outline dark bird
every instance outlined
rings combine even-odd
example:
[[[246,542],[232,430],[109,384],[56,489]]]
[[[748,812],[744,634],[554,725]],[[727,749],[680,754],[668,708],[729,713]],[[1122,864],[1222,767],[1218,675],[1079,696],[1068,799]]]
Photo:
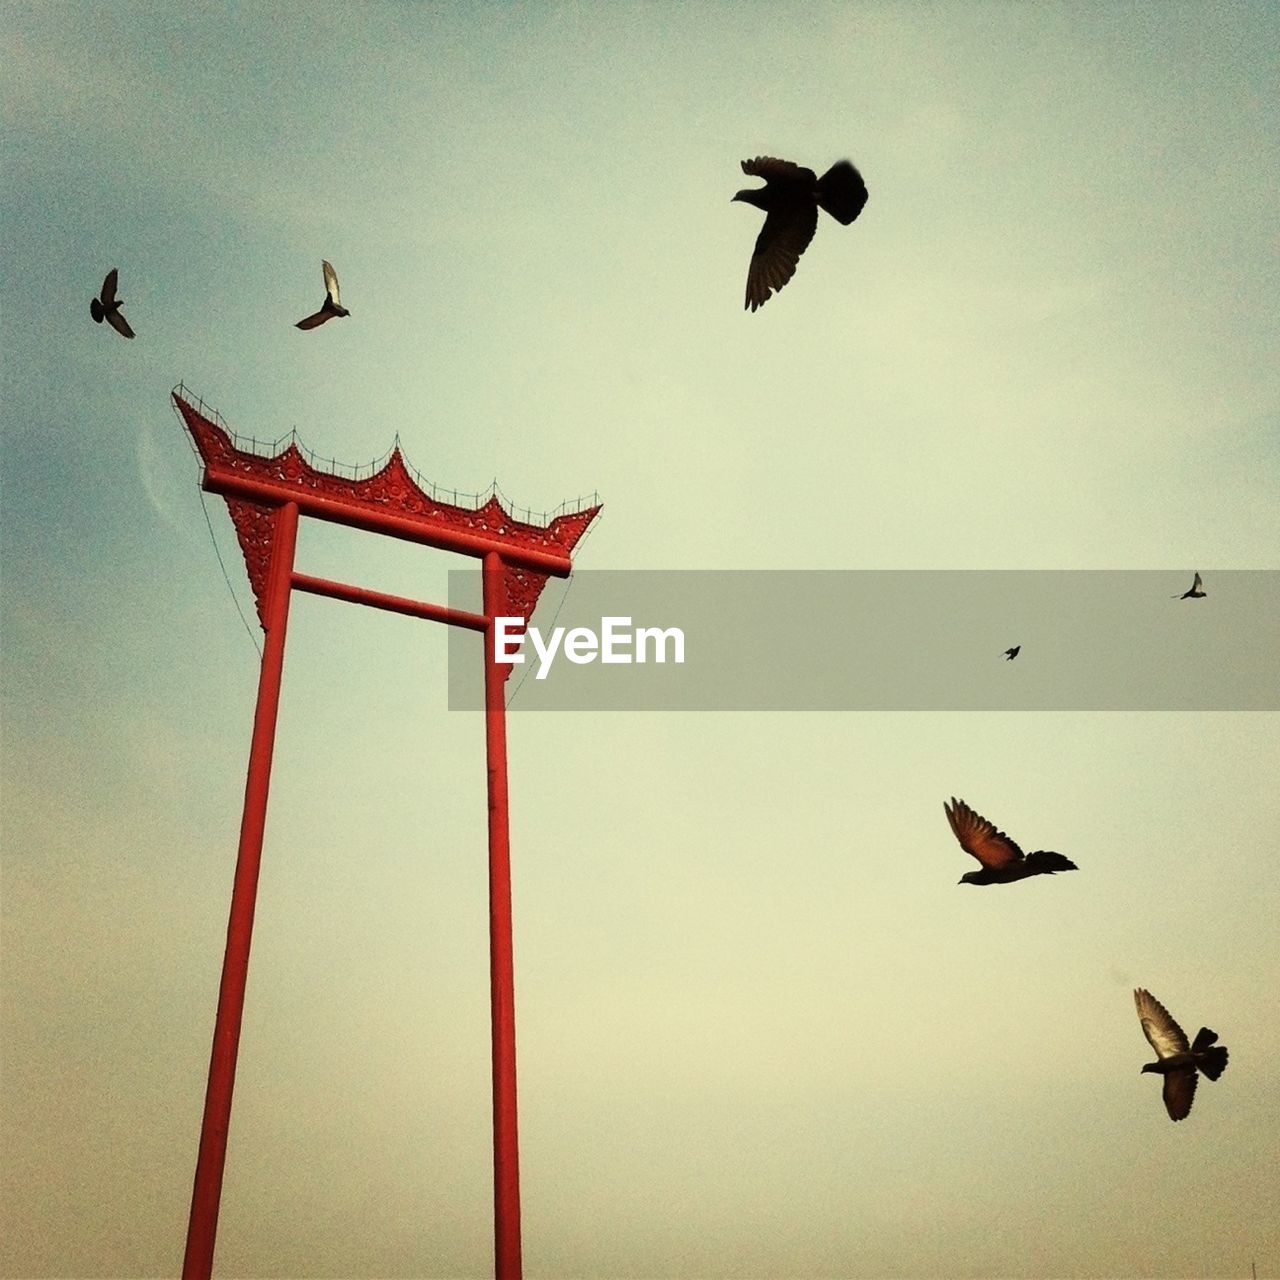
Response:
[[[329,262],[322,260],[322,267],[326,290],[326,297],[320,309],[311,315],[296,323],[296,327],[306,330],[317,327],[332,318],[349,316],[350,312],[340,305],[340,297],[339,284],[333,268]]]
[[[835,163],[819,180],[812,170],[769,156],[741,162],[743,173],[765,179],[765,187],[739,190],[731,200],[746,202],[766,212],[766,219],[755,245],[748,272],[745,306],[754,311],[793,277],[800,257],[815,234],[819,206],[845,226],[857,219],[869,196],[858,170],[847,160]]]
[[[1220,1077],[1228,1064],[1228,1049],[1215,1043],[1218,1034],[1203,1026],[1190,1045],[1183,1030],[1156,999],[1144,989],[1135,989],[1134,997],[1143,1032],[1156,1053],[1158,1061],[1142,1065],[1141,1073],[1152,1072],[1163,1076],[1163,1100],[1171,1120],[1177,1121],[1186,1117],[1191,1109],[1197,1082],[1197,1070],[1214,1082]]]
[[[1184,599],[1190,598],[1195,599],[1204,598],[1207,594],[1202,588],[1202,582],[1200,573],[1196,572],[1194,578],[1191,588],[1180,596],[1175,598]]]
[[[980,862],[981,870],[966,873],[959,882],[980,885],[1008,883],[1035,875],[1078,869],[1075,864],[1057,852],[1040,850],[1026,856],[1015,842],[961,801],[952,797],[950,805],[943,804],[951,827],[962,848]]]
[[[120,308],[123,300],[116,297],[117,281],[117,269],[113,268],[107,274],[103,282],[100,297],[91,299],[90,308],[92,319],[99,324],[105,319],[113,328],[125,338],[133,339],[135,334],[121,313]]]
[[[1021,646],[1017,645],[1003,652],[1007,661],[1012,661],[1018,656]]]

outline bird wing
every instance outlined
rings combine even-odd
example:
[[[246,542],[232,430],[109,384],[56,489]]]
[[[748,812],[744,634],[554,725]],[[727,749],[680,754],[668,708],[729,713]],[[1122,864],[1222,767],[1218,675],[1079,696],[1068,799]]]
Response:
[[[116,297],[118,273],[117,269],[113,268],[105,276],[100,296],[103,304],[109,308],[115,301]]]
[[[317,327],[333,317],[334,313],[326,307],[295,323],[297,328],[307,330]]]
[[[812,204],[770,211],[758,237],[749,266],[745,305],[753,311],[763,304],[773,292],[780,290],[793,276],[800,257],[812,239],[817,226],[817,205]]]
[[[1134,993],[1135,1003],[1143,1032],[1160,1059],[1189,1051],[1189,1044],[1185,1033],[1158,1000],[1144,989],[1136,989]],[[1166,1101],[1168,1096],[1168,1089],[1166,1085]]]
[[[340,305],[339,283],[332,265],[327,260],[322,260],[322,269],[327,292],[334,305]]]
[[[962,848],[973,856],[986,868],[994,870],[1019,861],[1024,857],[1023,852],[1016,843],[987,820],[979,815],[963,802],[952,797],[950,807],[943,803],[951,827]]]
[[[1164,1075],[1162,1094],[1163,1100],[1171,1120],[1177,1121],[1186,1117],[1190,1112],[1195,1093],[1197,1081],[1197,1072],[1194,1066],[1171,1071]]]
[[[751,160],[745,160],[741,162],[742,171],[746,174],[763,178],[767,181],[776,181],[813,184],[817,181],[815,173],[811,170],[788,161],[766,156],[759,156]]]
[[[113,328],[124,337],[131,339],[135,337],[134,332],[117,307],[104,310],[104,317]]]
[[[1201,576],[1197,571],[1194,575],[1192,590],[1197,591],[1201,589],[1202,583]]]

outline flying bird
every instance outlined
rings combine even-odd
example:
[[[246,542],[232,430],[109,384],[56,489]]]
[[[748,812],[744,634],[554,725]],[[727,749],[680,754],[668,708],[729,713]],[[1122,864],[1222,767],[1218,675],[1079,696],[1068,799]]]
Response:
[[[1180,596],[1174,598],[1185,599],[1191,598],[1196,599],[1204,598],[1207,594],[1202,588],[1202,582],[1200,572],[1195,572],[1192,587]]]
[[[1003,652],[1007,661],[1012,661],[1018,656],[1021,647],[1020,645],[1016,645],[1011,648]]]
[[[1143,1032],[1156,1053],[1158,1061],[1142,1065],[1141,1073],[1152,1072],[1163,1076],[1163,1100],[1171,1120],[1177,1121],[1186,1117],[1191,1109],[1197,1082],[1197,1070],[1214,1082],[1220,1077],[1228,1064],[1228,1052],[1225,1046],[1214,1044],[1218,1034],[1203,1026],[1190,1045],[1183,1030],[1156,999],[1144,989],[1135,989],[1134,998]]]
[[[322,260],[322,267],[326,290],[326,297],[320,309],[311,315],[296,323],[296,327],[305,330],[317,327],[332,318],[349,316],[350,312],[340,305],[339,283],[333,268],[329,262]]]
[[[748,272],[745,306],[753,312],[793,277],[799,259],[816,233],[819,206],[845,226],[857,219],[869,196],[859,171],[847,160],[837,162],[819,180],[811,169],[768,156],[740,162],[743,173],[765,179],[766,186],[738,191],[731,200],[748,203],[766,212],[766,219],[755,245]]]
[[[943,804],[951,827],[962,848],[979,861],[982,869],[966,873],[959,882],[980,885],[1008,883],[1035,875],[1078,869],[1075,864],[1057,852],[1040,850],[1026,856],[1015,842],[962,801],[952,797],[950,805]]]
[[[121,313],[120,307],[123,300],[116,297],[118,271],[114,267],[107,274],[103,282],[100,297],[91,299],[90,308],[92,318],[97,323],[101,323],[104,319],[119,333],[125,338],[133,339],[135,334]]]

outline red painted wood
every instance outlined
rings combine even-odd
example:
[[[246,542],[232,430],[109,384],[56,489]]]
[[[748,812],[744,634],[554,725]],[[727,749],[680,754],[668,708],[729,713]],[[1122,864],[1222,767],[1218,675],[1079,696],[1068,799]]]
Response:
[[[186,398],[190,393],[181,388],[173,393],[173,401],[204,465],[203,488],[226,497],[245,553],[251,581],[260,562],[250,554],[263,540],[253,528],[253,511],[241,508],[273,508],[287,501],[297,502],[302,514],[477,557],[496,550],[509,568],[566,577],[571,571],[570,553],[598,512],[598,505],[557,516],[544,526],[517,519],[493,496],[474,509],[449,503],[422,488],[395,447],[379,471],[359,479],[316,468],[293,442],[279,454],[268,456],[235,447],[228,432]],[[528,607],[537,601],[535,589]]]
[[[517,1115],[513,942],[504,692],[507,665],[495,661],[495,626],[491,623],[484,640],[486,751],[488,777],[490,932],[494,1187],[495,1273],[497,1280],[519,1280],[522,1274]],[[505,594],[502,559],[489,553],[483,563],[483,609],[491,620],[501,613]]]
[[[414,519],[386,511],[370,510],[312,490],[299,491],[296,487],[246,477],[236,473],[227,474],[211,467],[206,470],[204,488],[208,491],[269,506],[288,500],[296,501],[304,515],[392,536],[441,549],[479,557],[497,551],[510,563],[553,576],[566,577],[573,571],[570,555],[506,542],[496,537]]]
[[[295,589],[352,603],[361,604],[407,615],[459,626],[483,632],[490,626],[490,619],[484,616],[426,602],[422,602],[299,573],[294,573],[291,583]]]
[[[237,448],[221,426],[187,400],[181,387],[172,397],[204,465],[203,488],[225,496],[266,635],[229,926],[183,1275],[206,1280],[211,1274],[263,832],[290,591],[298,590],[483,631],[489,854],[495,1269],[498,1280],[519,1280],[522,1273],[516,1089],[514,978],[504,687],[513,667],[495,660],[495,617],[530,618],[548,575],[569,575],[572,551],[601,508],[594,505],[538,525],[519,521],[493,497],[475,509],[447,503],[421,488],[396,448],[376,473],[359,479],[317,469],[292,442],[282,453],[269,457]],[[483,559],[483,615],[395,596],[292,571],[300,513]]]
[[[266,606],[266,635],[248,767],[242,821],[192,1200],[183,1270],[184,1280],[207,1280],[211,1275],[242,1017],[273,752],[299,511],[291,502],[276,513]]]

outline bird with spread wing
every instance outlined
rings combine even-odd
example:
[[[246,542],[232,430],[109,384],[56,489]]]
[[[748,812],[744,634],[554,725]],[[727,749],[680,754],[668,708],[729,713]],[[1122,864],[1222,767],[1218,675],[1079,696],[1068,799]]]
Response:
[[[868,191],[858,170],[847,160],[837,162],[819,179],[812,170],[774,157],[758,157],[740,162],[743,173],[765,179],[765,187],[739,190],[731,199],[753,205],[767,213],[764,225],[758,236],[749,267],[745,305],[753,312],[793,277],[800,257],[816,233],[819,207],[846,226],[857,218],[867,201]]]
[[[1201,575],[1197,570],[1194,574],[1192,586],[1187,591],[1176,598],[1183,599],[1198,599],[1205,598],[1207,594],[1203,589]]]
[[[349,316],[350,312],[340,304],[340,295],[339,284],[334,269],[328,261],[322,260],[322,268],[326,289],[326,297],[320,309],[311,315],[296,323],[296,327],[306,330],[320,326],[332,318]]]
[[[1134,991],[1135,1003],[1143,1032],[1157,1055],[1157,1062],[1142,1065],[1141,1072],[1160,1074],[1163,1078],[1162,1100],[1171,1119],[1176,1122],[1189,1114],[1194,1099],[1198,1071],[1214,1082],[1221,1076],[1228,1063],[1228,1052],[1225,1046],[1215,1044],[1217,1033],[1203,1026],[1190,1044],[1184,1032],[1159,1001],[1143,988]]]
[[[131,339],[135,338],[135,334],[121,313],[120,308],[123,300],[116,296],[118,273],[114,267],[107,274],[103,282],[100,297],[91,299],[90,307],[92,319],[97,323],[105,321],[125,338]]]
[[[1035,875],[1078,869],[1075,864],[1057,852],[1040,850],[1027,854],[1011,839],[962,801],[952,797],[950,805],[943,804],[951,828],[962,848],[980,862],[982,869],[966,873],[959,882],[980,885],[1009,883]]]

